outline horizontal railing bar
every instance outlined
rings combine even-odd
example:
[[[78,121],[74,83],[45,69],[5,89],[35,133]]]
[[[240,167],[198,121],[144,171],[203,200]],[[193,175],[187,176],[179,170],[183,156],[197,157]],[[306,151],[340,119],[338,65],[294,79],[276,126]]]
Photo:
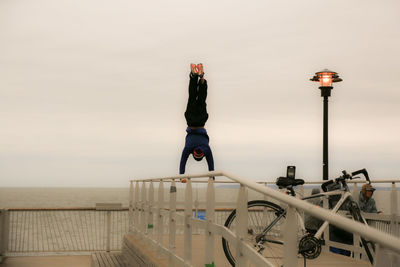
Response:
[[[172,176],[152,178],[138,179],[133,179],[129,182],[143,182],[158,181],[162,180],[165,182],[171,182],[176,179],[192,178],[196,179],[220,176],[224,176],[222,171],[213,171],[205,173],[198,174],[186,175],[184,174]],[[393,179],[375,180],[371,179],[371,183],[400,183],[400,179]],[[347,181],[347,183],[364,183],[368,181],[361,179],[351,180]],[[255,181],[255,183],[264,184],[275,184],[277,181]],[[305,181],[305,184],[321,184],[327,181]],[[225,180],[221,181],[215,180],[214,183],[236,183],[238,182]],[[197,181],[193,180],[192,183],[208,183],[208,181]]]
[[[34,250],[16,251],[8,251],[5,253],[12,254],[23,254],[36,253],[34,254],[43,253],[58,253],[63,252],[67,253],[84,252],[89,253],[95,251],[105,251],[105,249],[87,249],[75,250],[65,249],[61,249],[59,250]],[[110,249],[110,251],[120,251],[123,249]]]
[[[379,183],[400,183],[400,180],[372,180],[372,179],[370,180],[372,184]],[[366,183],[369,182],[363,179],[358,179],[356,180],[347,180],[346,183],[349,184],[362,183]],[[304,181],[304,184],[322,184],[328,181],[326,180],[322,181]],[[267,182],[267,184],[274,183],[276,182]]]
[[[127,211],[130,209],[128,208],[124,208],[117,210],[112,209],[108,210],[97,210],[94,208],[41,208],[10,208],[5,210],[12,212],[27,211],[110,211],[114,212],[123,211]],[[231,208],[215,208],[215,211],[231,211],[233,210],[232,206]],[[236,203],[232,202],[217,202],[217,205],[224,205],[229,204],[233,206]],[[204,208],[192,208],[193,211],[203,211],[206,209]],[[207,202],[202,201],[198,201],[199,205],[203,205]],[[175,210],[179,211],[183,211],[186,209],[182,208],[178,208]],[[182,201],[177,201],[177,204],[184,204],[184,202]],[[158,209],[154,206],[151,210],[155,211]],[[169,208],[164,208],[164,210],[169,211]],[[154,202],[157,203],[157,201]]]
[[[96,211],[96,208],[94,207],[72,207],[48,208],[44,207],[46,208],[24,207],[15,207],[11,208],[7,208],[6,210],[11,211]],[[125,211],[130,209],[127,207],[121,207],[123,208],[117,210],[113,209],[104,209],[98,211]]]
[[[370,219],[376,221],[391,221],[393,217],[393,214],[387,214],[369,213],[361,212],[364,218],[366,219]],[[400,221],[400,215],[395,215],[394,217],[396,221]]]
[[[158,177],[142,179],[133,179],[129,181],[134,182],[143,182],[158,181],[162,180],[165,182],[166,179],[175,179],[194,178],[203,178],[207,177],[224,176],[223,173],[224,172],[217,171],[213,171],[211,172],[204,173],[198,174],[186,175],[184,174],[172,176],[162,177]]]

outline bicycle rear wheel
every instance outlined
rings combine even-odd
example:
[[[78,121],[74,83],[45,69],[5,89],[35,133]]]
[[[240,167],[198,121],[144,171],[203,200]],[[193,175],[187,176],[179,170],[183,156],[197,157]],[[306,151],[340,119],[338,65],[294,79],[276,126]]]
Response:
[[[277,204],[262,200],[255,200],[248,202],[248,224],[246,242],[264,257],[277,266],[281,266],[283,263],[283,234],[286,218],[284,215],[272,225],[271,223],[282,214],[284,214],[285,210]],[[232,266],[235,266],[236,249],[235,244],[231,244],[222,237],[222,243],[225,255]],[[225,227],[229,228],[231,231],[235,232],[237,222],[236,211],[234,209],[225,222]],[[261,236],[261,242],[256,241],[257,236],[259,237],[268,226],[272,227],[265,235]],[[303,237],[303,232],[299,230],[298,238]]]

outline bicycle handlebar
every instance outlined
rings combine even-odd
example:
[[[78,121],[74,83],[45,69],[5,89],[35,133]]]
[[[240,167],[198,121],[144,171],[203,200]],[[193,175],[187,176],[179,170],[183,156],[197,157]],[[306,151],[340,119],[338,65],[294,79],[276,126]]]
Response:
[[[364,168],[353,172],[350,174],[348,174],[345,170],[341,172],[344,174],[340,177],[336,179],[339,180],[344,179],[348,179],[352,180],[354,176],[359,174],[363,174],[365,178],[368,182],[370,185],[371,183],[367,170]]]
[[[371,183],[367,170],[365,168],[360,170],[359,170],[351,173],[351,175],[352,177],[359,174],[363,174],[366,180],[370,183]]]
[[[342,184],[345,188],[347,185],[346,180],[349,179],[351,179],[349,180],[360,178],[357,176],[356,178],[355,175],[362,174],[363,174],[368,183],[371,184],[371,182],[367,171],[365,168],[360,170],[355,171],[350,174],[348,173],[344,170],[342,171],[343,175],[337,178],[330,180],[327,181],[321,185],[321,189],[322,188],[324,192],[335,190],[338,188],[334,188],[334,184]],[[332,187],[333,185],[333,189]]]

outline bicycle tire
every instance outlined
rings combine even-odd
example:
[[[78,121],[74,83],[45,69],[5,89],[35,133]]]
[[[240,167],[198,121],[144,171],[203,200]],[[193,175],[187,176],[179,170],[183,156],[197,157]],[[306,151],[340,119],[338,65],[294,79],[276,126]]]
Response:
[[[256,200],[248,202],[248,217],[247,242],[256,250],[260,249],[256,245],[255,237],[260,233],[280,214],[284,212],[283,208],[276,204],[265,200]],[[263,249],[261,254],[265,257],[274,262],[279,266],[281,266],[283,259],[283,227],[286,219],[284,215],[279,220],[264,237],[269,240],[263,244],[266,249]],[[222,238],[222,245],[226,257],[232,266],[235,266],[235,245],[230,246],[228,241]],[[233,210],[227,219],[224,225],[226,227],[235,233],[236,215],[236,210]]]
[[[372,266],[374,262],[375,247],[375,245],[372,241],[368,241],[362,237],[360,237],[361,241],[362,244],[367,256],[370,262]],[[356,204],[353,204],[350,210],[352,217],[353,215],[354,220],[359,222],[364,223],[364,221],[357,203],[353,202]]]

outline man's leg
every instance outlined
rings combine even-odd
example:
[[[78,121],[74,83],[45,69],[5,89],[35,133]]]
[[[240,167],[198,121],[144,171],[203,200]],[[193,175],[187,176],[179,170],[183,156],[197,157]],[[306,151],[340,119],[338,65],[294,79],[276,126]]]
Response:
[[[198,115],[197,115],[199,126],[204,126],[206,122],[208,119],[208,115],[206,107],[207,90],[208,86],[207,87],[207,82],[205,79],[201,78],[199,82],[199,88],[198,92],[197,105]]]
[[[190,76],[189,87],[188,94],[189,92],[188,104],[193,102],[197,99],[198,91],[198,75],[196,74],[192,74],[191,72]]]
[[[199,89],[198,90],[198,98],[197,98],[200,105],[205,107],[206,106],[207,90],[208,86],[207,85],[207,81],[203,78],[201,78],[198,85]]]
[[[189,95],[186,109],[185,114],[186,121],[188,126],[193,126],[192,124],[196,119],[194,118],[196,114],[198,109],[197,107],[198,89],[197,90],[198,84],[197,86],[198,80],[198,75],[196,74],[192,74],[191,72],[190,76],[189,89]]]

